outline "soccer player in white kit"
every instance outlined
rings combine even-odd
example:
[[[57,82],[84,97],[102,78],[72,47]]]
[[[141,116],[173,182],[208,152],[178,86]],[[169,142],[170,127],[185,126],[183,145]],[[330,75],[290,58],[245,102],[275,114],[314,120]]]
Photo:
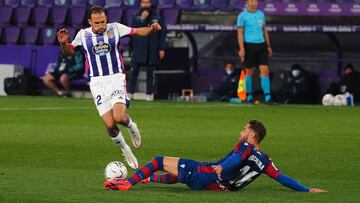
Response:
[[[119,23],[107,23],[107,18],[104,9],[100,7],[92,7],[89,12],[88,22],[92,26],[81,30],[77,34],[74,40],[70,44],[68,41],[69,36],[67,29],[60,29],[57,34],[58,41],[63,52],[67,55],[71,55],[75,53],[75,47],[81,46],[85,49],[86,63],[86,70],[89,71],[90,78],[90,89],[97,109],[107,129],[109,135],[112,139],[114,143],[120,147],[126,160],[130,167],[137,169],[138,165],[137,159],[133,154],[130,147],[126,143],[122,134],[117,125],[118,123],[128,128],[133,145],[138,149],[141,144],[141,136],[136,124],[126,112],[127,105],[129,101],[126,88],[126,76],[124,73],[124,63],[119,51],[119,44],[120,38],[129,35],[133,35],[146,36],[162,28],[158,23],[153,23],[148,27],[136,28],[131,28]]]

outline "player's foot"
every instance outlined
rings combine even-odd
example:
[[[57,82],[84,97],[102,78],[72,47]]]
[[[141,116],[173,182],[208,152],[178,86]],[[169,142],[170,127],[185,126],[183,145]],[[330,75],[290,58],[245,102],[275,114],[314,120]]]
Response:
[[[146,178],[142,180],[141,179],[141,183],[146,184],[150,182],[151,182],[150,179],[150,177],[148,177]]]
[[[125,159],[130,167],[134,169],[137,169],[138,167],[138,162],[136,158],[133,154],[129,146],[127,144],[125,147],[121,148],[122,151],[125,158]]]
[[[132,186],[132,184],[126,180],[124,181],[113,179],[112,180],[108,180],[104,182],[104,187],[110,190],[122,190],[122,191],[126,190],[130,190]]]
[[[131,127],[129,128],[128,129],[129,132],[131,136],[130,135],[133,144],[135,148],[140,148],[141,144],[141,136],[137,126],[136,123],[133,123]]]

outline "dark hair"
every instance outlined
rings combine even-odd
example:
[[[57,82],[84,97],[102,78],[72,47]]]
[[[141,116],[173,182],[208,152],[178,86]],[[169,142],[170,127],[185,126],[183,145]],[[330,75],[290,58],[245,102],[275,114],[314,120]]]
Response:
[[[349,69],[351,69],[353,72],[354,70],[353,64],[349,62],[349,63],[346,64],[346,66],[344,66],[344,70]]]
[[[265,127],[260,121],[256,120],[253,120],[249,121],[250,128],[255,131],[256,134],[258,138],[258,141],[259,143],[265,138],[266,134],[266,129]]]
[[[91,19],[91,15],[97,13],[105,13],[105,9],[101,7],[97,6],[94,6],[90,8],[88,14],[88,19]]]

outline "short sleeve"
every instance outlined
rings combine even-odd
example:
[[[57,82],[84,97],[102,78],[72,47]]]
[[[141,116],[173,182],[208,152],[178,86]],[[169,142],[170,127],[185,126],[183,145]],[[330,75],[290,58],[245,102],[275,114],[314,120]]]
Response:
[[[83,29],[81,29],[77,34],[75,37],[75,38],[70,44],[71,47],[74,48],[78,46],[82,46],[82,41],[81,37],[83,33]]]
[[[241,14],[239,14],[238,18],[237,16],[237,20],[236,27],[240,28],[238,27],[244,27],[244,16],[242,12]]]
[[[119,23],[115,23],[115,25],[119,33],[120,37],[123,37],[127,35],[133,35],[135,31],[135,29]]]
[[[265,27],[266,23],[266,20],[264,12],[261,12],[261,15],[263,20],[263,24]]]

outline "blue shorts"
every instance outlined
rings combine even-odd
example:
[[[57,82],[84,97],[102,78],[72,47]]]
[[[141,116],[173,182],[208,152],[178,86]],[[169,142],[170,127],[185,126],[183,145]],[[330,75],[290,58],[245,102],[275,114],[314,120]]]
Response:
[[[187,185],[190,189],[195,190],[205,190],[209,189],[209,185],[212,185],[217,183],[217,175],[209,166],[205,166],[198,162],[192,160],[186,159],[179,159],[178,168],[178,177],[177,181],[180,183],[183,183]]]

